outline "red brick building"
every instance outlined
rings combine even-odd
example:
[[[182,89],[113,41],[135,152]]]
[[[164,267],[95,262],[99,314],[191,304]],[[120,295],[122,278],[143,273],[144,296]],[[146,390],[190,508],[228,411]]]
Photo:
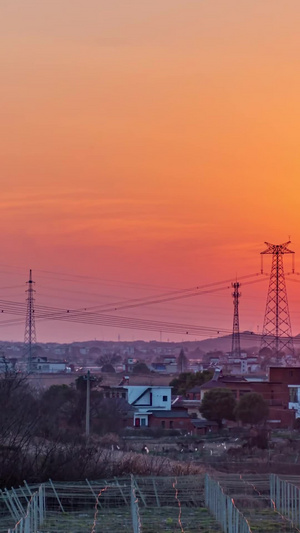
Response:
[[[148,422],[148,427],[152,428],[171,429],[184,430],[188,432],[192,432],[194,428],[192,421],[188,414],[186,410],[178,411],[180,410],[174,410],[166,411],[163,410],[159,411],[154,411],[149,415]]]
[[[205,393],[209,390],[217,388],[229,388],[232,392],[237,401],[242,395],[248,393],[252,391],[249,381],[242,377],[232,376],[224,376],[220,375],[205,383],[201,386],[197,386],[193,388],[188,391],[186,396],[188,400],[202,400]]]
[[[187,398],[191,400],[202,400],[205,393],[210,390],[217,388],[226,388],[232,391],[237,401],[245,394],[251,392],[256,392],[262,395],[269,405],[269,417],[268,421],[271,427],[292,427],[295,419],[295,411],[289,408],[289,403],[290,399],[289,390],[289,385],[300,385],[300,367],[270,367],[268,380],[264,381],[249,381],[242,377],[218,375],[208,382],[199,387],[195,387],[187,392]]]

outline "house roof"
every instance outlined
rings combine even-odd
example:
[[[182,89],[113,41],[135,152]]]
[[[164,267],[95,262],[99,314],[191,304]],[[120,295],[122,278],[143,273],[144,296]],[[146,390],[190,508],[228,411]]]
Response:
[[[191,421],[194,426],[194,427],[198,428],[214,426],[218,426],[217,422],[213,421],[211,421],[200,419],[192,419]]]
[[[151,387],[147,387],[132,403],[132,405],[136,404],[136,402],[138,402],[145,394],[151,390]]]
[[[181,401],[174,405],[172,405],[172,408],[176,408],[177,409],[181,407],[182,408],[186,409],[195,407],[196,408],[200,406],[202,401],[203,400],[198,399],[194,399],[190,400],[186,399],[182,399]]]
[[[227,388],[226,383],[223,383],[219,381],[212,380],[208,382],[207,382],[200,387],[200,390],[205,390],[217,388]]]
[[[153,417],[158,418],[189,418],[189,416],[186,410],[182,411],[176,410],[158,410],[150,413]]]
[[[197,385],[199,386],[192,387],[194,388],[188,390],[187,392],[190,393],[196,393],[201,392],[201,386]]]
[[[220,376],[218,379],[218,381],[225,382],[225,383],[238,382],[243,382],[248,381],[242,376],[238,376],[230,375],[228,376]]]
[[[217,379],[213,379],[201,385],[200,390],[205,390],[215,388],[225,388],[232,383],[240,383],[242,384],[249,383],[244,377],[232,376],[223,376],[225,377],[220,377]]]
[[[166,370],[166,365],[162,363],[152,363],[152,365],[151,365],[154,369],[159,370]]]
[[[209,381],[204,383],[203,385],[197,385],[187,391],[189,393],[200,393],[202,389],[203,390],[214,388],[226,387],[226,384],[234,383],[247,382],[247,380],[242,376],[220,376],[222,375],[215,377]]]

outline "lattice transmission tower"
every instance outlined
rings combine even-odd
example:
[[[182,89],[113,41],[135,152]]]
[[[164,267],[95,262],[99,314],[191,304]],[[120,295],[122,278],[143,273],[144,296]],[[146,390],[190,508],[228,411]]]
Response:
[[[236,281],[236,282],[231,284],[234,290],[232,294],[233,298],[234,309],[233,322],[232,345],[231,355],[235,357],[240,358],[241,354],[240,343],[239,318],[239,299],[241,295],[239,291],[240,283]]]
[[[261,253],[261,258],[263,262],[263,254],[272,254],[272,264],[266,305],[262,335],[261,348],[266,347],[270,348],[275,356],[279,359],[281,353],[286,349],[290,354],[294,355],[294,350],[291,326],[287,295],[284,272],[283,259],[284,254],[295,254],[288,247],[291,241],[278,245],[265,242],[268,248]],[[294,255],[293,256],[293,265],[292,270],[294,273]],[[263,263],[262,264],[262,274],[263,272]]]
[[[36,330],[35,326],[34,305],[34,295],[35,291],[33,288],[34,283],[32,279],[32,271],[30,268],[29,279],[27,285],[27,306],[26,319],[24,340],[25,348],[25,354],[27,361],[27,371],[30,372],[32,371],[32,354],[33,344],[36,343]]]

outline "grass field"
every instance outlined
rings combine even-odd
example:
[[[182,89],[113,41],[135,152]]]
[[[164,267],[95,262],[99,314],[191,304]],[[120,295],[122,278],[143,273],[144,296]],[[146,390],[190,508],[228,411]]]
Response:
[[[133,530],[130,509],[125,508],[109,509],[97,513],[95,528],[94,525],[94,513],[77,513],[73,514],[67,513],[48,513],[48,518],[40,529],[40,533],[48,533],[52,532],[63,533],[84,533],[88,532],[99,533],[132,533]],[[216,533],[222,531],[208,511],[204,508],[197,508],[185,507],[182,510],[179,522],[179,510],[175,507],[165,507],[163,508],[142,508],[140,511],[140,519],[143,533],[177,533],[183,531],[186,533]]]

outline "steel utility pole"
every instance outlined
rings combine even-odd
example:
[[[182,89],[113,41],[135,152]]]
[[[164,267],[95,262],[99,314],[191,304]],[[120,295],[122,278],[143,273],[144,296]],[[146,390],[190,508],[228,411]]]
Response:
[[[88,370],[86,378],[87,385],[86,390],[86,437],[88,440],[88,438],[90,434],[90,371]]]
[[[236,281],[236,282],[231,284],[234,290],[232,294],[233,298],[234,310],[233,323],[232,344],[232,348],[231,352],[234,357],[240,358],[241,354],[240,343],[239,318],[239,299],[241,295],[239,291],[240,283]]]
[[[95,381],[96,379],[95,377],[90,375],[90,370],[88,370],[86,375],[82,377],[86,382],[86,439],[88,439],[90,434],[90,397],[91,385],[91,381]]]
[[[261,347],[269,347],[278,359],[282,350],[287,349],[291,355],[294,355],[294,350],[291,326],[283,264],[283,255],[296,253],[288,248],[291,241],[288,241],[282,244],[277,245],[265,242],[267,249],[260,254],[263,260],[263,255],[268,254],[272,255],[272,263],[267,300],[263,327]],[[294,273],[294,254],[293,257],[293,266],[292,270]],[[263,272],[263,268],[260,270]]]
[[[29,281],[27,283],[28,287],[27,291],[27,308],[25,328],[24,342],[25,346],[25,356],[27,359],[27,371],[30,372],[32,371],[32,346],[36,341],[36,333],[34,311],[34,294],[35,290],[33,288],[34,283],[32,279],[32,270],[30,269],[29,277]]]

